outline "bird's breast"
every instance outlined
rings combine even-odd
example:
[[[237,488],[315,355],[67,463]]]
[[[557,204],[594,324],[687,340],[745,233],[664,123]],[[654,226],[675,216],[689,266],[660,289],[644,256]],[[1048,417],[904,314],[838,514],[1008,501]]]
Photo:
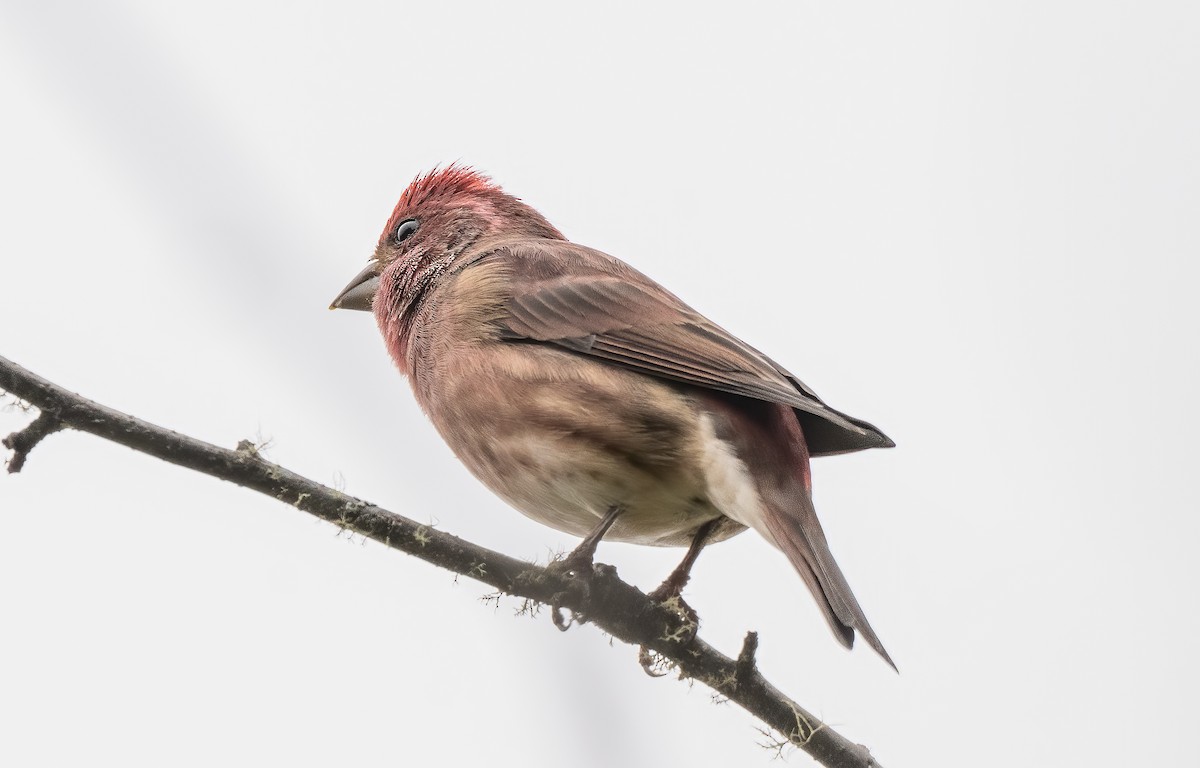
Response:
[[[742,530],[740,516],[725,511],[753,505],[755,497],[745,468],[720,440],[695,400],[675,386],[545,345],[509,343],[484,337],[442,335],[436,344],[414,344],[412,383],[428,415],[447,443],[477,478],[521,512],[556,529],[585,536],[612,505],[625,509],[607,538],[644,544],[685,545],[699,525],[724,515],[733,519],[717,533],[722,539]]]

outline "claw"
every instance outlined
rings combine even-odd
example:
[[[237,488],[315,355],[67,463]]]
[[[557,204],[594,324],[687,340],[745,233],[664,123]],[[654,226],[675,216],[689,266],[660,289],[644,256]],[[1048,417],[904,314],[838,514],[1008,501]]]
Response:
[[[671,662],[660,655],[656,654],[644,645],[639,648],[638,660],[641,667],[647,675],[655,678],[666,676],[674,666]]]

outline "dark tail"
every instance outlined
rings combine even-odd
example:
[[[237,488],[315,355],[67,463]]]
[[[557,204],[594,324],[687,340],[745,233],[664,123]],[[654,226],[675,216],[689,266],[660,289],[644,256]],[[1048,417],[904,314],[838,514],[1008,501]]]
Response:
[[[764,504],[765,527],[776,544],[785,554],[808,586],[838,639],[848,648],[852,648],[856,629],[877,653],[897,672],[899,671],[870,625],[830,551],[810,498],[806,492],[799,491],[793,495],[801,498],[784,510],[776,509],[772,503]]]

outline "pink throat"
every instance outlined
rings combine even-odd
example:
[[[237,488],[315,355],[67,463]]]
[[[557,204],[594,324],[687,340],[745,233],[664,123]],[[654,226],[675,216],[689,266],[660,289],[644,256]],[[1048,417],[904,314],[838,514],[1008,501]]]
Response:
[[[402,295],[399,290],[400,277],[394,273],[399,265],[391,265],[381,277],[381,284],[374,301],[373,312],[388,351],[399,370],[405,376],[409,376],[408,352],[411,329],[411,316],[407,309],[398,299]]]

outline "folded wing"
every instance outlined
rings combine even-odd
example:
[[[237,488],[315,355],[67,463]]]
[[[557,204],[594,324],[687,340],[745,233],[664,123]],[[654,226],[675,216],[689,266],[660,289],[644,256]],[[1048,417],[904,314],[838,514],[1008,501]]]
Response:
[[[606,254],[564,241],[534,240],[507,244],[476,255],[471,261],[502,258],[518,288],[508,301],[508,316],[500,321],[502,336],[508,340],[551,344],[645,374],[731,394],[788,405],[796,410],[812,455],[826,455],[895,445],[873,425],[830,408],[807,386],[769,358],[715,324],[644,275]]]

